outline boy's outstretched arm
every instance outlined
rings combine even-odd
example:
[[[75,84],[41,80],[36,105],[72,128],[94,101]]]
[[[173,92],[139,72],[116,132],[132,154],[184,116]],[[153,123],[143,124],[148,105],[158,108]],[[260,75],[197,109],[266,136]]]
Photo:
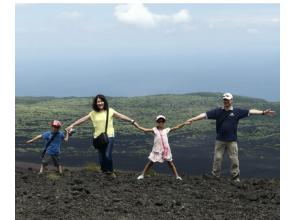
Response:
[[[27,143],[31,143],[36,140],[42,138],[42,137],[41,133],[40,135],[38,135],[32,139],[31,139],[25,142]]]
[[[136,122],[134,124],[135,127],[144,132],[153,132],[153,129],[150,129],[142,127]]]
[[[186,122],[179,124],[175,126],[170,129],[170,132],[183,127],[185,125],[191,124],[191,122],[186,121]]]

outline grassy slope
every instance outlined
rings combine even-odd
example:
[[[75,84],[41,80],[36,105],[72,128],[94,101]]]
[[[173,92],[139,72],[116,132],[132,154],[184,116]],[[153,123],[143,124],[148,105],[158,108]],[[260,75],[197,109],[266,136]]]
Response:
[[[219,94],[215,93],[192,93],[194,94],[174,95],[162,95],[135,97],[108,97],[109,102],[111,107],[118,111],[135,119],[142,125],[146,127],[153,127],[155,115],[164,114],[167,118],[167,126],[173,126],[195,115],[221,105],[222,101]],[[48,122],[54,119],[58,119],[64,122],[65,126],[68,125],[78,118],[87,114],[91,111],[91,107],[92,97],[79,98],[75,97],[60,98],[48,97],[16,97],[16,136],[23,136],[30,137],[40,133],[40,132],[48,129]],[[266,141],[266,139],[272,139],[276,140],[275,146],[279,146],[280,124],[279,111],[280,105],[276,102],[268,102],[264,100],[246,97],[236,96],[234,101],[236,107],[264,109],[268,107],[271,108],[277,112],[277,116],[273,118],[254,116],[244,120],[240,121],[239,137],[244,139],[258,141]],[[207,132],[214,132],[215,128],[214,121],[204,120],[186,127],[178,131],[184,133],[188,131],[191,132],[193,137],[198,137]],[[138,134],[138,131],[134,129],[127,123],[116,120],[115,123],[116,131],[122,135],[127,135]],[[92,130],[91,123],[87,123],[79,127],[76,137],[90,137]]]

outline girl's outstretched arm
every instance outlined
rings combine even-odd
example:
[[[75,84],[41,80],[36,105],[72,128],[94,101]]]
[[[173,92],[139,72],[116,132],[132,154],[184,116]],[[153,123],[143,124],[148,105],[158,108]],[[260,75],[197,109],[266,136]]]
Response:
[[[135,127],[144,132],[153,132],[153,129],[150,129],[142,127],[136,122],[134,124]]]
[[[179,124],[175,126],[170,129],[170,132],[183,127],[185,125],[191,124],[191,122],[187,121],[186,122]]]
[[[41,133],[40,135],[38,135],[32,139],[31,139],[25,142],[27,143],[31,143],[36,140],[42,138],[42,137]]]

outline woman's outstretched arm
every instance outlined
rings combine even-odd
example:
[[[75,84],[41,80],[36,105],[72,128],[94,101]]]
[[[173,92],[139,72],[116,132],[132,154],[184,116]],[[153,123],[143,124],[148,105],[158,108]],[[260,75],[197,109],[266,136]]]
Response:
[[[123,120],[128,122],[133,123],[136,121],[132,119],[127,116],[122,114],[118,112],[114,112],[113,116],[116,118]]]
[[[73,127],[81,124],[90,119],[90,115],[87,115],[79,119],[74,122],[69,126],[65,129],[68,131],[73,128]]]

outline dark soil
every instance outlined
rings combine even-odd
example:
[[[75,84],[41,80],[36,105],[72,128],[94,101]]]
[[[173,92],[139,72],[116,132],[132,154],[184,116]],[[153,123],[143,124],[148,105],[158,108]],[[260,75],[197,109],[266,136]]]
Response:
[[[66,170],[61,176],[53,171],[38,176],[36,168],[22,168],[16,167],[16,219],[109,219],[221,219],[279,219],[280,207],[280,179],[260,179],[254,178],[242,179],[240,183],[235,183],[226,178],[218,180],[208,178],[204,176],[182,176],[184,181],[177,181],[174,177],[163,174],[150,177],[140,180],[135,179],[139,173],[131,172],[118,172],[116,179],[101,173],[77,169]]]

